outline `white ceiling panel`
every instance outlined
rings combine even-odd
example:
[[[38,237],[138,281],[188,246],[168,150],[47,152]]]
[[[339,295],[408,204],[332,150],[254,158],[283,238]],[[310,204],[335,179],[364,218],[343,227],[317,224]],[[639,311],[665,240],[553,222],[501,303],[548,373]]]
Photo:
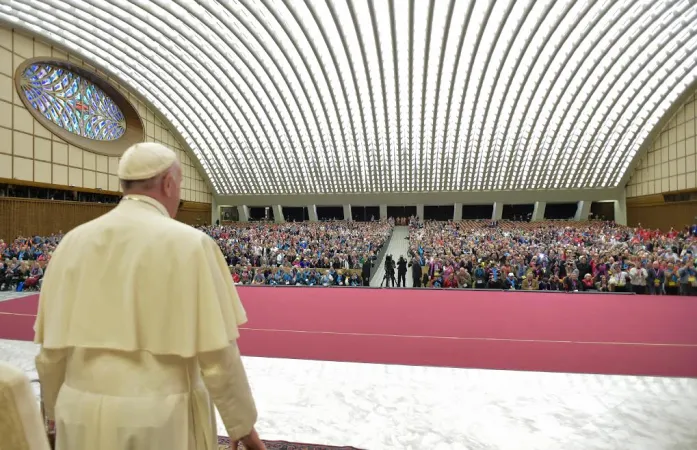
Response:
[[[593,1],[555,0],[198,0],[0,0],[0,20],[67,49],[109,72],[156,107],[186,140],[219,195],[338,194],[613,188],[621,182],[641,145],[668,109],[697,78],[697,3],[690,0],[615,0]]]

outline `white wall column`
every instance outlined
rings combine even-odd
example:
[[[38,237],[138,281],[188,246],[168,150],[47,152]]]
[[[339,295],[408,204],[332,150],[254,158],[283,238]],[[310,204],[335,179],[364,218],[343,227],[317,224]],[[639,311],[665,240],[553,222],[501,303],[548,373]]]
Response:
[[[458,221],[462,220],[462,203],[455,203],[454,206],[454,210],[453,219],[454,221]]]
[[[216,225],[216,221],[220,222],[220,207],[215,197],[216,196],[213,196],[211,206],[211,225]]]
[[[422,223],[424,220],[424,205],[422,204],[417,204],[416,208],[417,210],[417,217]]]
[[[316,205],[309,205],[307,206],[308,210],[309,220],[314,222],[318,221],[318,217],[317,212]]]
[[[275,223],[281,223],[285,222],[284,214],[283,213],[283,209],[281,205],[273,205],[272,208]]]
[[[501,202],[495,202],[493,206],[492,217],[492,221],[497,221],[502,219],[503,208],[504,204]]]
[[[383,220],[387,218],[387,205],[383,204],[382,204],[380,205],[379,206],[380,220]]]
[[[343,210],[344,220],[348,221],[352,221],[352,213],[351,206],[350,204],[346,204],[344,205],[343,206]]]
[[[249,209],[247,205],[239,205],[238,207],[237,205],[239,216],[239,221],[242,222],[248,222],[249,220]]]
[[[546,207],[546,202],[535,202],[534,206],[534,210],[532,216],[531,221],[540,221],[544,220],[544,216]]]
[[[592,201],[579,201],[577,205],[577,209],[573,220],[580,221],[584,221],[588,220],[591,205]]]
[[[620,199],[614,201],[614,213],[615,217],[614,219],[616,224],[626,226],[627,224],[626,194],[623,190]]]

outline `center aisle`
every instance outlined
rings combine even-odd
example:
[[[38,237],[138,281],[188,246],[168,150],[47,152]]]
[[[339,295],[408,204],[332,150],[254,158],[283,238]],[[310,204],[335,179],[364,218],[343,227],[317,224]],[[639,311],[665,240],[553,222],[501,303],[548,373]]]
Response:
[[[409,244],[409,227],[405,226],[396,226],[393,231],[392,236],[388,244],[388,247],[385,255],[392,255],[396,263],[400,256],[404,256],[405,259],[409,260],[408,256]],[[370,287],[380,287],[385,274],[384,265],[384,256],[370,282]],[[406,278],[406,287],[413,287],[410,271],[409,268]],[[395,269],[395,287],[397,282],[397,273]]]

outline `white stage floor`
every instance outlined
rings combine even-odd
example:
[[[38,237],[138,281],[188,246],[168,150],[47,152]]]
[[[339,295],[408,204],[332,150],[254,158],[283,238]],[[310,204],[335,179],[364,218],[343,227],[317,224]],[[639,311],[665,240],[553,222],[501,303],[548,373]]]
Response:
[[[697,444],[697,379],[611,376],[415,367],[273,359],[244,357],[244,362],[252,384],[260,415],[258,430],[264,439],[296,441],[330,445],[348,445],[371,450],[443,449],[562,450],[623,449],[632,450],[695,450]],[[37,378],[33,362],[38,347],[32,343],[0,340],[0,359],[24,369],[31,378]],[[219,425],[220,434],[226,433]]]

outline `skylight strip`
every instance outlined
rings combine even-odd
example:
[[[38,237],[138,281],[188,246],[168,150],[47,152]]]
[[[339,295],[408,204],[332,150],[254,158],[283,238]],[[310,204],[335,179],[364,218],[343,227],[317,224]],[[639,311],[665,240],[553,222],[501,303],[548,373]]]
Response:
[[[309,96],[308,86],[313,83],[308,79],[307,68],[304,64],[295,65],[291,63],[293,56],[290,56],[266,22],[251,20],[260,18],[260,11],[253,11],[238,3],[223,4],[236,19],[249,30],[256,30],[256,35],[248,34],[236,35],[242,42],[245,38],[249,44],[255,42],[264,50],[263,54],[273,61],[273,65],[282,73],[284,78],[290,83],[292,92],[302,92],[302,95],[294,95],[302,113],[303,121],[303,127],[300,131],[311,137],[310,138],[315,144],[312,148],[314,152],[313,159],[308,161],[308,166],[316,171],[318,176],[314,179],[313,192],[332,192],[333,188],[329,169],[322,149],[331,148],[327,138],[327,124],[319,119],[317,112],[319,100],[316,90],[312,91],[315,95]],[[292,53],[297,60],[299,57],[295,48]],[[234,5],[236,9],[229,9]],[[313,120],[308,120],[310,116]]]
[[[350,74],[351,78],[351,83],[346,83],[347,96],[351,101],[351,115],[355,121],[354,130],[357,167],[360,173],[351,175],[355,178],[360,178],[359,188],[363,190],[367,189],[372,190],[372,174],[370,170],[368,158],[368,145],[367,130],[365,124],[365,112],[362,106],[361,99],[361,92],[359,88],[357,75],[350,51],[347,37],[333,2],[323,4],[331,17],[331,22],[332,26],[338,33],[342,51],[338,52],[343,56],[342,61],[345,68],[341,72]],[[327,46],[335,47],[331,41],[327,43]]]
[[[365,151],[371,191],[379,191],[381,184],[381,175],[378,170],[379,164],[377,153],[378,141],[375,107],[375,97],[372,86],[364,42],[361,38],[360,24],[355,9],[351,3],[344,3],[338,4],[332,3],[332,7],[336,7],[336,17],[341,18],[346,18],[339,23],[345,34],[347,43],[350,49],[350,56],[355,73],[359,88],[366,140]]]
[[[526,93],[526,87],[530,83],[533,70],[540,62],[554,59],[553,48],[543,45],[549,42],[553,33],[557,33],[564,41],[571,31],[572,25],[568,18],[573,17],[573,23],[581,22],[590,8],[590,4],[579,5],[570,0],[563,2],[550,0],[546,3],[536,2],[539,9],[531,12],[533,19],[523,23],[521,34],[527,39],[516,39],[514,54],[519,55],[514,66],[510,70],[511,76],[502,97],[502,105],[494,121],[494,129],[499,130],[499,122],[506,125],[502,134],[507,142],[502,152],[503,161],[497,172],[496,189],[508,189],[512,188],[512,174],[517,160],[521,160],[521,153],[515,140],[509,133],[517,134],[521,129],[526,111],[516,115],[524,105],[529,105],[530,93]],[[542,77],[535,77],[531,87],[536,90]],[[527,152],[537,153],[539,149],[528,149]],[[534,180],[533,185],[537,184],[541,180]],[[516,93],[514,98],[509,92]],[[551,21],[548,17],[556,19]]]
[[[567,49],[561,49],[552,63],[556,62],[555,69],[548,72],[541,82],[546,95],[539,103],[532,121],[533,131],[528,137],[528,147],[536,148],[539,144],[539,139],[546,138],[554,133],[549,127],[549,122],[552,116],[549,112],[554,111],[554,116],[561,116],[564,110],[568,109],[569,103],[561,103],[565,92],[577,90],[580,82],[584,77],[577,77],[594,48],[602,41],[606,33],[630,8],[625,4],[623,9],[621,3],[614,3],[606,2],[607,7],[614,5],[615,9],[606,9],[589,14],[588,19],[597,18],[595,22],[585,21],[574,28],[571,34],[564,44]],[[551,180],[549,173],[559,159],[561,148],[555,147],[556,151],[541,153],[541,157],[532,159],[532,155],[526,157],[523,166],[533,173],[541,172],[541,180]],[[542,184],[543,189],[553,187],[549,184]],[[519,184],[515,188],[526,188]],[[537,139],[530,138],[537,135]]]
[[[494,68],[494,73],[488,74],[484,84],[487,99],[484,106],[483,123],[483,131],[475,140],[477,147],[489,148],[478,168],[478,173],[483,173],[485,184],[498,184],[497,175],[503,161],[503,149],[500,142],[496,139],[498,120],[501,110],[501,105],[505,95],[501,91],[508,92],[514,71],[511,66],[518,68],[522,52],[513,50],[516,43],[520,46],[530,42],[530,36],[520,33],[535,4],[518,2],[510,5],[509,14],[501,28],[499,37],[493,49],[494,59],[494,64],[489,66],[487,73]]]
[[[636,48],[634,52],[627,50],[622,56],[627,58],[627,63],[621,74],[621,79],[624,83],[622,90],[618,89],[617,94],[604,96],[599,102],[602,108],[612,100],[607,113],[602,119],[594,132],[590,137],[590,142],[607,142],[607,136],[603,140],[598,137],[599,131],[606,126],[610,135],[618,135],[617,127],[621,125],[621,118],[642,84],[641,80],[652,72],[651,68],[659,68],[658,61],[663,60],[679,51],[677,45],[670,48],[660,45],[656,35],[647,35],[647,46],[641,41],[637,40],[631,45]],[[663,27],[659,30],[662,36],[667,36],[673,42],[685,42],[691,32],[681,26]],[[578,181],[582,185],[591,184],[592,174],[597,173],[599,151],[592,152],[586,163],[589,168],[587,177]],[[685,11],[676,17],[676,24],[684,20],[692,24],[697,17],[697,11]],[[664,12],[672,16],[669,11]]]
[[[221,48],[226,45],[218,34],[210,32],[210,28],[205,28],[206,32],[203,37],[209,42],[204,51],[209,58],[220,68],[214,75],[221,76],[222,80],[226,82],[226,76],[244,84],[247,89],[239,90],[235,83],[221,83],[228,94],[232,96],[235,104],[246,103],[246,108],[242,108],[228,104],[224,94],[216,92],[221,98],[229,109],[237,108],[240,115],[244,116],[246,109],[251,109],[255,120],[252,124],[260,126],[264,135],[268,137],[266,143],[274,154],[276,159],[282,166],[281,171],[288,172],[301,170],[299,152],[292,158],[287,158],[280,152],[287,147],[293,147],[290,143],[292,139],[287,127],[288,118],[281,115],[277,106],[261,88],[257,80],[253,77],[251,83],[248,73],[243,73],[221,53],[211,53],[210,48]],[[198,19],[197,23],[204,27],[214,27],[219,30],[225,26],[210,11],[193,8],[189,8],[187,12]],[[302,187],[294,177],[291,181],[292,190],[307,189],[306,185]],[[172,2],[167,2],[165,6],[171,6]],[[185,2],[184,7],[192,5]],[[206,65],[209,69],[212,65]],[[244,67],[249,70],[248,66]],[[282,132],[279,127],[283,128]]]
[[[184,60],[190,52],[183,54],[171,41],[165,40],[164,45],[170,44],[166,49],[177,52],[177,57],[167,61],[165,52],[161,46],[150,47],[152,39],[163,45],[162,36],[152,31],[159,28],[157,24],[161,19],[150,15],[144,15],[141,10],[136,7],[131,10],[137,15],[126,15],[114,10],[114,4],[109,11],[101,12],[102,16],[109,18],[118,17],[121,21],[120,30],[140,45],[144,46],[139,49],[138,54],[144,63],[148,63],[152,60],[160,61],[163,68],[169,64],[176,66],[178,70],[169,70],[177,84],[188,83],[189,79],[197,77],[190,75],[192,71]],[[210,99],[212,93],[210,89],[206,90],[205,87],[211,87],[210,81],[201,79],[196,85],[200,85],[203,89],[198,91]],[[209,109],[210,105],[203,105],[209,116],[202,116],[204,122],[211,120],[215,122],[214,118],[218,113],[211,113]],[[220,125],[216,123],[217,129],[212,130],[217,143],[223,142]],[[138,39],[139,27],[151,31],[147,39]],[[147,26],[132,27],[129,22],[135,18],[144,22]],[[100,5],[91,4],[92,11],[101,11]],[[118,5],[129,7],[129,3],[119,2]],[[186,31],[188,27],[180,25],[179,29]],[[108,23],[106,18],[103,22],[96,22],[97,24]],[[181,71],[186,71],[187,75],[183,75]],[[248,139],[249,134],[245,134],[245,139]],[[176,40],[186,42],[183,38]]]
[[[496,48],[504,29],[511,17],[515,4],[515,0],[511,0],[506,3],[498,2],[489,10],[490,14],[484,16],[482,28],[484,33],[479,52],[474,59],[475,70],[471,79],[468,90],[475,86],[472,97],[474,101],[473,108],[466,134],[466,144],[474,149],[474,156],[473,167],[468,176],[472,181],[473,189],[483,189],[482,182],[482,166],[488,159],[488,153],[492,150],[486,143],[480,146],[479,136],[483,132],[485,115],[488,110],[488,106],[490,99],[488,95],[482,93],[482,87],[487,76],[493,76],[490,71],[497,72],[497,63],[502,63],[495,53]]]
[[[499,178],[503,180],[502,188],[509,189],[520,188],[519,180],[523,179],[517,174],[524,168],[527,179],[527,169],[530,161],[542,157],[539,148],[528,147],[528,143],[540,110],[538,108],[550,93],[543,88],[545,76],[548,68],[558,56],[564,56],[563,49],[573,37],[573,31],[589,21],[590,3],[582,5],[577,3],[564,5],[560,2],[555,2],[555,7],[564,8],[560,11],[553,10],[554,17],[559,17],[557,23],[543,22],[540,29],[530,41],[524,61],[530,61],[525,72],[519,71],[522,75],[515,91],[516,95],[512,102],[511,114],[504,130],[504,135],[509,136],[510,151],[508,161],[500,172]],[[555,72],[551,72],[550,76],[559,76],[563,66],[558,64]],[[537,114],[534,119],[528,114]],[[540,180],[535,172],[534,178]]]
[[[632,105],[627,111],[636,111],[637,119],[643,111],[645,118],[638,121],[641,125],[640,130],[628,145],[620,146],[623,150],[616,152],[614,157],[610,161],[611,172],[606,173],[604,183],[616,183],[622,178],[623,172],[633,159],[641,141],[647,138],[654,125],[660,120],[661,116],[678,98],[684,91],[686,87],[693,84],[697,78],[697,35],[693,35],[680,52],[675,50],[661,67],[672,67],[667,71],[656,70],[643,86],[641,90],[651,94],[644,96],[644,100],[636,101],[642,98],[641,92],[636,94]],[[624,134],[623,140],[628,140],[632,138],[631,134]],[[635,117],[630,122],[637,122]]]
[[[358,141],[360,137],[354,121],[355,116],[351,112],[352,105],[354,112],[360,108],[350,104],[347,83],[345,83],[345,74],[351,71],[345,52],[341,52],[341,57],[337,53],[337,48],[343,49],[343,45],[334,41],[339,35],[336,24],[333,19],[331,12],[327,9],[326,4],[321,4],[317,7],[312,3],[305,4],[321,38],[315,38],[315,42],[321,42],[324,53],[328,53],[332,63],[324,65],[328,69],[333,68],[332,77],[332,90],[338,89],[341,94],[338,106],[341,110],[337,111],[342,123],[342,129],[344,170],[357,176],[348,178],[350,192],[356,192],[364,181],[364,176],[358,156]],[[355,89],[351,93],[353,98],[358,98]]]
[[[216,122],[222,111],[240,108],[226,103],[226,108],[221,111],[216,108],[216,99],[220,97],[220,93],[215,93],[216,82],[197,73],[188,63],[184,61],[187,55],[195,54],[196,58],[205,53],[203,45],[191,48],[184,52],[169,39],[162,39],[162,35],[157,34],[152,30],[169,28],[161,26],[156,22],[164,23],[163,18],[155,16],[144,16],[139,8],[135,7],[130,9],[130,15],[120,15],[112,14],[112,18],[118,17],[131,28],[123,30],[130,36],[134,38],[139,42],[156,43],[152,46],[145,44],[148,49],[156,53],[156,57],[152,54],[146,55],[149,61],[161,58],[163,62],[167,62],[177,67],[179,71],[173,71],[175,79],[181,71],[185,71],[182,78],[177,80],[181,85],[192,81],[191,86],[199,86],[200,90],[208,102],[204,107],[210,118],[218,129],[218,134],[214,129],[214,135],[219,143],[224,141],[220,132],[222,126]],[[236,137],[240,141],[244,140],[246,145],[261,151],[263,146],[259,143],[259,135],[243,117],[242,123],[236,123],[238,132],[244,138]],[[183,33],[191,32],[190,24],[179,23],[176,28]],[[136,18],[151,26],[139,26],[135,22],[132,26],[128,21]],[[164,46],[176,57],[166,61],[166,56],[162,50]],[[177,18],[173,15],[165,19],[169,19],[169,23],[178,23]],[[143,36],[138,29],[149,31],[149,35]],[[267,171],[279,170],[278,168],[267,165]],[[255,158],[258,165],[265,162],[263,158]],[[187,39],[176,39],[180,42],[188,43]],[[267,183],[262,189],[270,190]],[[225,123],[229,128],[233,121]],[[213,65],[210,59],[205,64]],[[257,145],[253,144],[252,140],[257,140]],[[155,11],[162,13],[162,8]],[[234,122],[239,122],[239,115]]]
[[[151,16],[143,16],[138,8],[133,8],[132,12],[137,14],[124,15],[113,11],[104,15],[111,18],[118,17],[122,22],[116,22],[116,26],[122,24],[120,30],[139,43],[146,42],[145,49],[141,48],[138,54],[140,58],[144,58],[144,62],[155,61],[161,61],[161,65],[172,64],[179,70],[170,71],[178,84],[186,84],[192,77],[195,81],[196,76],[192,75],[188,65],[182,61],[188,53],[183,55],[176,46],[170,45],[169,49],[177,52],[177,58],[166,60],[161,46],[163,42],[160,35],[153,32],[146,38],[138,39],[139,33],[138,28],[143,28],[151,30],[162,27],[140,26],[135,28],[128,23],[134,19],[150,24],[155,24],[161,19]],[[223,140],[221,126],[215,119],[217,112],[210,113],[210,104],[204,104],[205,109],[209,116],[202,115],[204,122],[210,120],[218,128],[212,130],[216,140],[220,144]],[[200,79],[198,83],[192,84],[199,86],[204,97],[210,100],[213,93],[210,89],[204,89],[211,86],[210,81]],[[251,134],[249,129],[243,132],[244,139],[248,140]],[[152,47],[149,46],[153,40],[161,45]],[[187,30],[187,26],[179,26],[179,30]],[[93,5],[94,10],[100,10],[99,6]],[[186,75],[182,75],[180,71],[187,71]],[[164,41],[165,45],[172,42]],[[123,5],[128,5],[122,2]]]
[[[368,14],[364,16],[370,19],[361,25],[364,30],[364,34],[371,62],[372,71],[379,82],[375,82],[379,94],[376,99],[378,123],[378,132],[380,144],[380,153],[385,180],[386,191],[398,191],[396,184],[396,171],[393,163],[393,150],[392,146],[388,97],[388,87],[393,84],[387,80],[387,74],[392,73],[392,48],[390,40],[391,36],[391,12],[386,0],[368,1]]]
[[[567,111],[578,111],[569,116],[568,121],[584,136],[588,133],[589,127],[596,121],[602,122],[608,111],[602,111],[606,104],[603,100],[608,100],[610,96],[607,90],[617,83],[621,74],[613,70],[621,59],[619,55],[631,55],[633,41],[629,39],[634,34],[629,28],[643,17],[661,13],[659,4],[654,4],[659,7],[650,8],[650,3],[644,3],[644,10],[634,9],[621,24],[627,28],[615,30],[615,36],[607,40],[613,44],[605,48],[599,49],[600,55],[595,66],[590,70],[589,77],[593,81],[585,84],[573,101],[572,105]],[[568,187],[574,182],[580,182],[580,177],[572,175],[585,166],[579,167],[579,162],[584,160],[587,164],[590,160],[587,147],[577,147],[576,158],[570,162],[566,161],[559,168],[563,182],[561,187]],[[568,141],[571,134],[563,132],[559,137],[563,139],[562,147],[570,147]],[[580,116],[582,123],[578,124]]]
[[[314,57],[310,58],[307,54],[313,52],[305,47],[307,41],[295,18],[279,3],[270,4],[266,1],[263,8],[252,8],[244,2],[251,15],[256,19],[258,24],[265,30],[266,34],[260,34],[274,42],[272,49],[279,58],[282,56],[287,63],[302,79],[303,91],[310,102],[315,120],[315,125],[323,139],[325,153],[319,162],[323,167],[327,184],[332,192],[341,192],[341,182],[336,169],[338,162],[338,152],[335,132],[338,128],[335,122],[331,120],[329,111],[333,110],[328,105],[328,91],[320,76],[322,72]],[[268,24],[274,23],[273,28]]]
[[[472,163],[471,149],[466,139],[461,135],[464,121],[469,123],[469,117],[463,117],[464,114],[471,115],[474,107],[472,102],[469,107],[465,108],[468,98],[467,94],[473,73],[473,61],[481,43],[484,26],[494,4],[493,0],[488,2],[483,11],[476,6],[483,5],[483,1],[475,4],[467,26],[465,44],[460,62],[458,73],[465,73],[464,77],[458,76],[462,81],[461,87],[456,94],[458,99],[453,110],[456,114],[450,118],[445,136],[450,136],[451,131],[458,154],[458,161],[456,169],[456,185],[461,189],[472,189],[472,185],[467,175],[471,171]],[[452,125],[455,130],[450,130]]]
[[[221,48],[225,49],[223,55],[233,66],[241,64],[250,74],[250,78],[259,83],[263,82],[266,88],[261,88],[261,83],[259,91],[271,101],[277,112],[283,119],[286,130],[292,130],[291,137],[292,146],[296,151],[296,157],[302,169],[308,176],[302,178],[305,192],[311,191],[311,186],[306,182],[320,175],[310,170],[306,162],[310,159],[309,152],[304,149],[314,150],[312,138],[307,132],[301,133],[305,118],[297,101],[288,101],[288,99],[297,100],[289,86],[287,81],[273,59],[267,58],[270,64],[265,65],[259,60],[266,52],[254,52],[243,42],[239,41],[235,42],[235,35],[244,25],[230,27],[229,20],[234,20],[227,11],[223,11],[220,3],[208,1],[206,6],[211,15],[217,20],[218,35],[222,42]],[[273,85],[276,95],[269,96],[266,92]],[[283,113],[279,112],[279,107],[283,107]],[[223,20],[226,15],[229,21]],[[242,51],[246,55],[240,55]]]
[[[314,70],[323,76],[319,80],[320,87],[322,85],[324,104],[327,105],[327,96],[331,102],[331,106],[326,111],[332,125],[332,141],[335,146],[336,164],[350,172],[355,172],[357,168],[353,164],[353,160],[348,156],[346,147],[348,147],[345,126],[347,117],[346,105],[340,101],[344,97],[338,98],[337,93],[343,92],[343,86],[337,79],[336,69],[337,63],[331,52],[326,51],[326,44],[323,36],[320,32],[317,24],[308,10],[296,11],[291,3],[288,11],[297,23],[308,48],[305,52],[312,53],[313,58],[308,58],[316,66]],[[340,182],[340,192],[347,192],[356,189],[353,185],[354,180],[350,177],[344,177],[340,172],[331,174]],[[325,45],[317,45],[324,42]],[[331,66],[334,70],[328,70]]]

